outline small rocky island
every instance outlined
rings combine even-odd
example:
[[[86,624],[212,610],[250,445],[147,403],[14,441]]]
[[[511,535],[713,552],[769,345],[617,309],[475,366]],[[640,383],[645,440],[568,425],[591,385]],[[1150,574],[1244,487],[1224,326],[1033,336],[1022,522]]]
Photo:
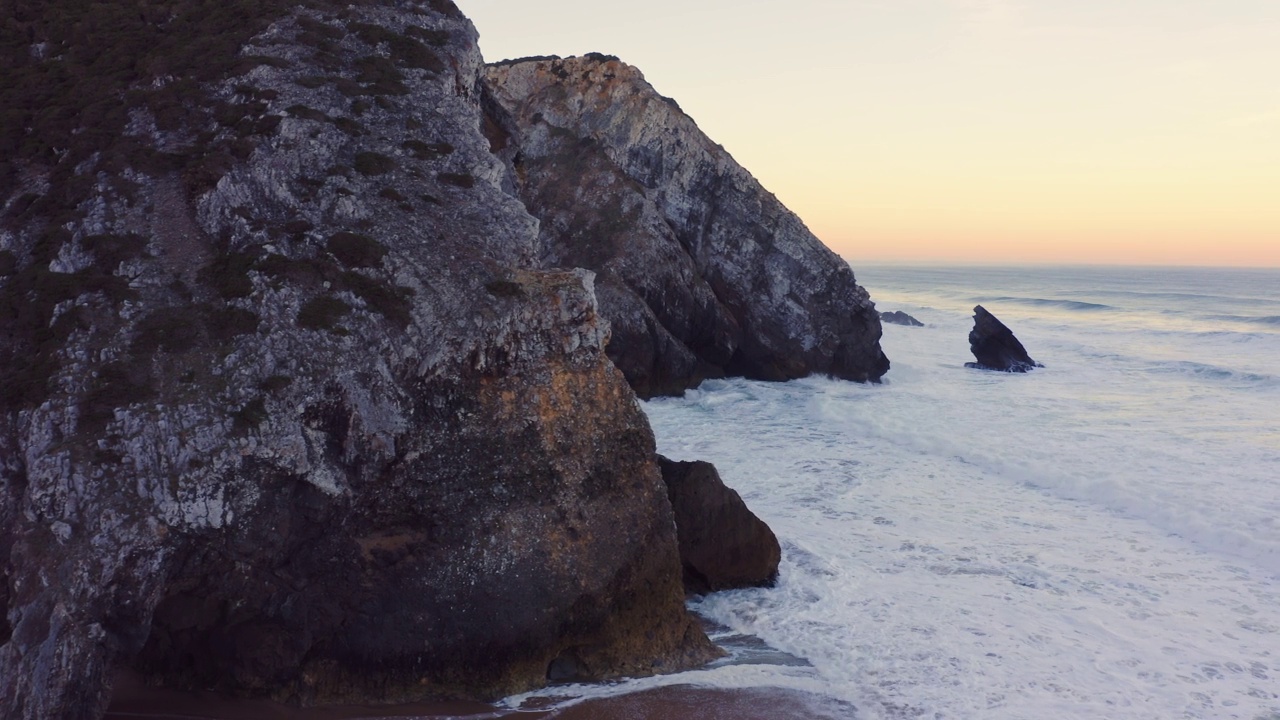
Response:
[[[977,361],[964,364],[969,368],[1019,373],[1024,373],[1043,365],[1031,359],[1026,350],[1010,329],[982,306],[978,305],[974,309],[974,327],[969,336],[970,348]]]
[[[887,323],[905,326],[916,327],[923,327],[925,324],[903,311],[888,311],[880,313],[880,318],[883,323]]]
[[[595,680],[692,668],[718,654],[684,606],[683,570],[671,501],[638,397],[675,393],[722,374],[779,380],[816,373],[873,382],[887,370],[877,312],[851,270],[635,69],[607,56],[483,63],[474,27],[450,1],[171,3],[27,2],[2,28],[6,78],[0,86],[0,424],[0,715],[8,719],[100,718],[116,671],[127,667],[148,683],[304,704],[368,704],[427,698],[492,698],[564,679]],[[744,573],[733,563],[708,588],[770,580],[777,542],[744,519],[744,544],[768,555]],[[720,488],[716,507],[737,507]]]

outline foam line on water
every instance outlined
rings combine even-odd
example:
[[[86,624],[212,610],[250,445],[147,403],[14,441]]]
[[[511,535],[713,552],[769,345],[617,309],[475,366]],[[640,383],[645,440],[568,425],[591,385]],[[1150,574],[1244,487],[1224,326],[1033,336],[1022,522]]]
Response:
[[[914,386],[910,380],[891,388],[869,388],[820,379],[779,385],[732,381],[712,383],[684,399],[647,402],[662,452],[680,459],[709,459],[781,537],[785,549],[778,588],[713,594],[695,604],[696,609],[738,632],[756,634],[777,648],[809,659],[828,693],[855,704],[866,718],[929,715],[966,718],[1231,717],[1223,708],[1270,712],[1277,700],[1260,687],[1276,671],[1270,649],[1280,631],[1275,578],[1206,553],[1143,522],[1118,516],[1107,509],[1056,497],[992,471],[987,463],[962,460],[935,436],[923,432],[907,443],[891,441],[895,432],[910,433],[910,412],[885,433],[863,434],[864,426],[832,420],[832,414],[891,413]],[[907,377],[928,378],[930,369],[906,366]]]

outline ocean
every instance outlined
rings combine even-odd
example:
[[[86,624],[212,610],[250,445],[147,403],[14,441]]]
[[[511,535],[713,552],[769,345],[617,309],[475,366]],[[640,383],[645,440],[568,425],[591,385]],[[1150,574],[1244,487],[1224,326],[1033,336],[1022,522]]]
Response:
[[[508,708],[558,699],[570,703],[678,685],[724,690],[771,688],[805,694],[788,717],[1054,719],[1280,718],[1280,270],[1225,269],[858,266],[857,275],[881,310],[904,310],[926,327],[885,326],[883,345],[894,366],[879,386],[815,378],[779,384],[739,380],[711,381],[684,396],[642,403],[655,428],[659,451],[676,460],[708,459],[780,538],[783,558],[777,587],[718,593],[690,602],[732,654],[706,670],[603,686],[561,687],[508,700]],[[972,307],[981,303],[1013,330],[1042,368],[1022,376],[966,369]]]

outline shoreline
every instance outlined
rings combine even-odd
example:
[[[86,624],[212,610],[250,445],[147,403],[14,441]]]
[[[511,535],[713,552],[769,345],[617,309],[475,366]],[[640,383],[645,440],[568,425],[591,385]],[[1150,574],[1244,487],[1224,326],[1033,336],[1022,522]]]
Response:
[[[780,688],[717,689],[690,685],[672,685],[604,698],[595,698],[544,709],[507,709],[484,703],[462,701],[430,702],[383,706],[335,706],[299,708],[269,701],[233,699],[210,692],[189,692],[148,687],[124,674],[119,679],[104,720],[385,720],[392,718],[417,718],[421,720],[498,720],[512,718],[558,720],[810,720],[850,720],[857,715],[852,706],[814,694]]]

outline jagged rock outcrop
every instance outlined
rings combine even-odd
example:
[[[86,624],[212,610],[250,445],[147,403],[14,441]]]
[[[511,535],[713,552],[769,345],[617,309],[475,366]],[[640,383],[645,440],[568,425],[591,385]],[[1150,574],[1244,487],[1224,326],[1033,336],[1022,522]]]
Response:
[[[492,140],[513,166],[518,194],[541,221],[541,261],[549,267],[583,267],[595,270],[601,310],[614,329],[607,353],[641,397],[679,393],[707,378],[728,374],[779,381],[819,373],[860,381],[877,380],[889,367],[879,346],[880,320],[865,290],[858,286],[848,265],[819,241],[721,147],[707,138],[673,101],[656,93],[637,70],[609,56],[592,55],[570,58],[536,58],[490,64],[485,72]]]
[[[562,678],[594,679],[677,669],[704,661],[715,653],[684,607],[674,527],[649,428],[632,392],[603,352],[608,333],[588,271],[539,271],[538,223],[505,188],[514,184],[483,134],[481,65],[474,28],[448,0],[422,3],[282,3],[241,4],[189,3],[181,10],[103,3],[26,23],[39,4],[10,19],[24,32],[8,91],[68,77],[129,83],[81,115],[48,113],[47,120],[87,123],[77,129],[6,125],[22,142],[1,168],[0,325],[0,714],[7,718],[96,718],[107,703],[112,669],[128,664],[152,681],[302,702],[384,702],[433,695],[492,697]],[[86,54],[48,34],[68,17],[80,34],[125,28],[136,48],[89,36],[84,46],[140,53],[135,59]],[[223,30],[191,32],[209,18],[225,18],[226,33],[249,27],[226,58],[209,48]]]
[[[923,327],[924,324],[912,316],[903,311],[889,311],[880,313],[880,318],[883,323],[887,323],[913,327]]]
[[[771,586],[776,582],[781,554],[780,546],[772,530],[746,507],[738,493],[724,484],[714,466],[704,461],[678,462],[659,456],[662,475],[675,516],[686,592],[700,594],[733,588]]]
[[[1044,366],[1029,357],[1026,350],[1010,329],[979,304],[974,309],[974,327],[969,336],[971,350],[977,362],[965,363],[968,368],[1024,373],[1034,368]]]

